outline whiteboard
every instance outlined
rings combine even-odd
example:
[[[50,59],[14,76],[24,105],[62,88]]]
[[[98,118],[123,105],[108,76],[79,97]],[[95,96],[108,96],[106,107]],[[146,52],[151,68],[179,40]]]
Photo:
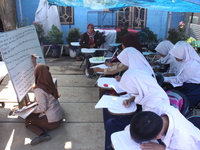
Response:
[[[37,63],[41,63],[45,64],[44,56],[37,36],[36,30],[34,25],[24,27],[14,30],[0,33],[0,50],[2,54],[3,60],[5,63],[11,81],[15,90],[17,96],[18,102],[22,102],[21,101],[25,96],[33,85],[34,83],[34,68],[33,64],[31,60],[32,56],[30,55],[35,54],[38,56],[42,57],[42,59],[37,59]]]

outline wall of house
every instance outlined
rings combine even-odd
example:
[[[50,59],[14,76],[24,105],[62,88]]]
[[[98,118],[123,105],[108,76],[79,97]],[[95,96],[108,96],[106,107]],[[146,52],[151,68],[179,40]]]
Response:
[[[26,23],[26,25],[28,25],[32,24],[32,23],[35,19],[35,13],[37,9],[39,2],[39,0],[16,0],[16,7],[18,23],[18,27],[19,27],[23,24],[21,23]],[[25,19],[26,17],[27,19],[27,20]]]
[[[66,44],[66,39],[67,33],[70,28],[79,28],[82,33],[86,32],[87,23],[100,24],[100,26],[104,25],[115,25],[116,19],[116,14],[102,14],[102,12],[100,17],[98,13],[93,13],[89,12],[92,10],[80,7],[75,7],[74,10],[74,24],[72,25],[63,25],[61,26],[63,33],[64,31],[63,38],[63,39]],[[168,21],[168,12],[166,11],[162,11],[148,10],[147,13],[147,18],[146,27],[149,27],[153,32],[157,34],[159,39],[160,38],[165,39],[167,35]],[[28,18],[28,20],[26,20],[27,25],[30,25],[35,19],[35,13],[37,9],[39,2],[39,0],[16,0],[17,14],[19,25],[17,26],[21,26],[21,22],[24,18]],[[184,20],[184,13],[173,13],[171,21],[170,28],[177,27],[180,21]],[[103,19],[103,23],[99,23],[102,21]]]
[[[151,31],[152,31],[159,36],[156,37],[164,39],[166,38],[167,27],[168,21],[168,13],[167,11],[149,10],[147,12],[147,18],[146,27],[149,27]]]
[[[171,24],[171,28],[178,28],[179,22],[183,21],[186,25],[186,23],[185,20],[186,22],[185,17],[186,19],[186,13],[177,12],[173,12],[172,15]]]

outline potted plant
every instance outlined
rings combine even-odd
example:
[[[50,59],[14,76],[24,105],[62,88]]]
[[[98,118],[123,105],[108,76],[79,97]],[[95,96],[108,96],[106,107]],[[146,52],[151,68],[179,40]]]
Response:
[[[78,54],[79,53],[78,51],[78,47],[74,46],[71,45],[71,42],[78,42],[81,37],[82,34],[81,33],[79,30],[79,28],[74,28],[70,29],[67,33],[67,35],[66,39],[69,45],[69,53],[71,58],[75,58]]]
[[[168,31],[168,35],[167,39],[169,40],[174,44],[175,44],[179,41],[183,41],[188,39],[188,37],[186,35],[186,28],[185,24],[181,21],[179,24],[178,29],[174,28],[173,28]]]
[[[38,37],[38,39],[40,43],[40,45],[43,45],[44,40],[43,42],[44,38],[45,31],[44,33],[43,25],[39,23],[35,22],[32,23],[36,26],[35,27]]]
[[[57,58],[60,56],[60,46],[61,48],[60,44],[63,44],[63,38],[62,40],[63,34],[63,32],[58,29],[57,26],[53,25],[52,24],[51,30],[47,32],[47,34],[46,38],[50,45],[51,43],[52,47],[52,57]]]

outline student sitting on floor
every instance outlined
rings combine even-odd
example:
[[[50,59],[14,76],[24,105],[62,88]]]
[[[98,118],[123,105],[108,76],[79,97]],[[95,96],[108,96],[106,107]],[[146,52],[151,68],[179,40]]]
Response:
[[[128,93],[136,95],[131,98],[132,99],[125,100],[123,104],[125,107],[129,107],[130,105],[133,101],[137,104],[141,105],[143,111],[152,111],[158,114],[161,114],[162,109],[164,105],[170,105],[170,102],[168,97],[165,91],[158,85],[157,81],[153,78],[151,74],[141,70],[133,69],[128,69],[123,75],[118,86],[120,88]],[[106,135],[105,146],[105,150],[112,150],[111,141],[111,137],[110,139],[111,134],[115,132],[124,130],[125,127],[129,124],[130,124],[131,119],[135,114],[131,115],[125,115],[116,117],[109,119],[106,123]]]
[[[36,58],[37,57],[33,56],[32,60],[35,67],[34,73],[35,77],[35,81],[34,92],[36,100],[38,104],[33,112],[26,118],[25,122],[26,128],[27,128],[39,136],[37,137],[31,141],[31,145],[35,145],[45,141],[47,141],[51,139],[50,135],[46,133],[48,130],[52,130],[58,127],[62,119],[62,110],[59,101],[58,102],[59,95],[54,83],[50,72],[49,71],[49,67],[43,64],[36,64]]]
[[[93,68],[94,72],[104,72],[104,76],[105,75],[117,74],[117,73],[126,71],[128,68],[128,67],[120,62],[111,63],[107,62],[105,62],[106,65],[111,67],[105,69],[97,68]],[[127,48],[135,49],[136,50],[141,51],[142,49],[142,47],[139,41],[136,36],[136,35],[131,34],[127,34],[123,36],[122,36],[120,40],[121,40],[122,44],[122,48],[123,50]]]
[[[194,106],[199,102],[200,98],[200,70],[197,68],[200,68],[200,58],[199,56],[192,46],[188,43],[184,41],[180,41],[175,44],[175,45],[170,51],[169,53],[173,56],[175,57],[175,59],[179,62],[178,67],[178,72],[176,76],[174,76],[164,77],[164,82],[170,83],[171,85],[184,94],[185,94],[190,102],[190,106]]]
[[[163,75],[166,76],[173,76],[177,74],[177,66],[178,62],[177,61],[173,56],[169,54],[169,51],[174,47],[174,43],[173,45],[170,41],[167,40],[163,40],[165,41],[160,42],[155,49],[161,56],[162,57],[158,60],[154,62],[150,63],[153,67],[153,65],[158,65],[160,66],[159,69],[156,70],[159,72],[163,72],[166,65],[169,65],[169,69],[168,67],[167,69]],[[155,68],[157,68],[156,66],[154,69],[155,72]],[[164,68],[161,67],[164,66]]]
[[[150,111],[143,111],[136,114],[133,117],[130,124],[130,130],[131,138],[136,142],[141,144],[141,149],[144,150],[148,149],[149,150],[199,150],[200,148],[200,130],[196,127],[181,114],[178,109],[177,109],[172,106],[165,106],[167,107],[163,107],[163,112],[160,116],[155,113]],[[156,143],[149,140],[158,140],[161,139],[162,144]]]

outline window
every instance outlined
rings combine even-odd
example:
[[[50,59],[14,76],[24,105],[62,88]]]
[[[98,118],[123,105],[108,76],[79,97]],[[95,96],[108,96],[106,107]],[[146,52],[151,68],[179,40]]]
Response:
[[[141,29],[141,28],[146,26],[146,12],[147,10],[143,8],[137,7],[125,7],[127,8],[123,8],[117,11],[117,26],[120,27],[129,27],[135,29]]]
[[[60,21],[62,25],[70,25],[74,24],[74,8],[72,7],[67,7],[69,6],[65,7],[61,7],[59,6],[58,8],[60,17]]]

